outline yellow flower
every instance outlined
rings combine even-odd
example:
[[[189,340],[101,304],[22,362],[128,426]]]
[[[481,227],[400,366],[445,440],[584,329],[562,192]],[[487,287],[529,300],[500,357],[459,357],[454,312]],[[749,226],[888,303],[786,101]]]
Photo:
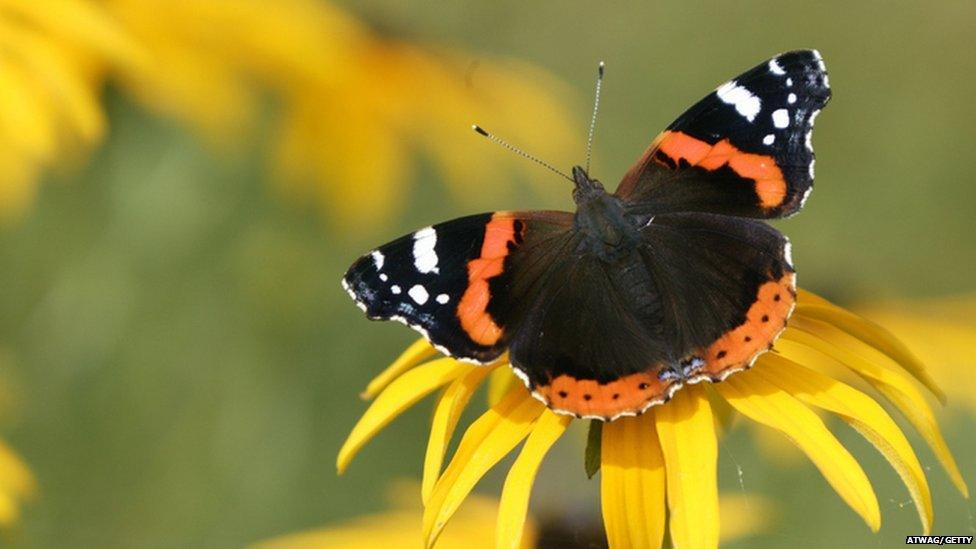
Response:
[[[719,540],[716,418],[727,407],[748,419],[782,433],[810,458],[836,492],[875,532],[882,520],[874,490],[860,465],[827,428],[817,412],[832,413],[852,426],[879,450],[897,472],[912,496],[924,531],[929,532],[933,519],[931,497],[924,471],[902,431],[874,398],[844,382],[851,379],[869,386],[902,413],[928,443],[961,493],[969,493],[920,386],[942,397],[920,362],[897,339],[873,324],[810,293],[800,291],[795,315],[772,351],[762,356],[751,370],[731,376],[722,383],[686,386],[668,403],[639,416],[603,424],[600,436],[602,514],[610,547],[661,547],[667,526],[674,547],[716,547]],[[447,358],[432,359],[437,352],[419,340],[366,388],[366,397],[376,397],[341,449],[336,463],[342,473],[362,446],[401,412],[444,385],[435,408],[424,467],[422,498],[424,503],[423,540],[430,547],[478,481],[494,465],[524,441],[504,484],[496,528],[497,547],[519,546],[535,473],[548,450],[573,420],[551,412],[516,381],[503,361],[487,367],[472,366]],[[489,377],[490,409],[468,427],[447,467],[442,470],[446,448],[470,396]]]
[[[971,414],[976,413],[976,377],[970,373],[976,370],[976,360],[970,351],[976,338],[976,293],[924,300],[906,300],[889,303],[867,303],[857,306],[858,310],[866,313],[908,344],[929,365],[933,376],[946,390],[952,402],[962,404]],[[956,412],[964,408],[952,407]]]
[[[393,509],[373,515],[358,517],[342,524],[290,534],[257,543],[253,549],[385,549],[403,546],[412,539],[419,543],[423,511],[415,497],[416,485],[410,482],[394,483],[390,496]],[[499,500],[472,494],[437,541],[440,549],[488,549],[496,546],[492,533],[499,508]],[[775,512],[767,500],[755,494],[741,494],[721,497],[722,514],[732,518],[722,530],[722,541],[729,541],[749,536],[767,529]],[[586,539],[575,540],[581,536],[575,524],[571,526],[557,523],[540,527],[531,517],[527,519],[520,547],[528,549],[539,545],[552,546],[557,542],[562,547],[590,547]],[[579,542],[567,545],[569,539]]]
[[[383,38],[341,8],[319,0],[280,0],[271,4],[261,0],[106,0],[104,6],[148,52],[148,62],[120,74],[126,88],[151,109],[185,122],[222,147],[240,140],[256,123],[262,93],[269,92],[281,110],[280,122],[271,132],[275,170],[284,193],[299,199],[312,199],[338,222],[387,219],[405,194],[404,175],[416,167],[417,152],[425,153],[462,200],[471,188],[479,188],[479,198],[505,188],[506,168],[515,168],[542,179],[532,166],[500,151],[495,158],[470,131],[471,122],[482,121],[514,139],[539,145],[537,153],[562,162],[581,137],[566,126],[565,87],[548,75],[529,65]]]
[[[21,458],[0,439],[0,527],[8,527],[16,523],[20,517],[20,508],[23,502],[33,496],[36,490],[36,481],[31,471]],[[10,409],[14,407],[12,395],[8,392],[8,384],[0,379],[0,414],[6,415]],[[0,372],[5,365],[5,357],[0,348]]]
[[[404,196],[403,175],[417,168],[421,152],[443,174],[456,198],[465,200],[476,187],[480,198],[506,190],[512,168],[541,183],[542,175],[533,166],[499,150],[494,157],[470,131],[471,122],[482,122],[516,141],[536,144],[532,150],[558,163],[568,163],[568,154],[582,137],[566,125],[567,88],[551,76],[527,64],[381,37],[346,11],[322,0],[113,0],[0,0],[0,216],[10,217],[24,210],[44,169],[63,164],[70,153],[100,144],[107,125],[101,102],[102,85],[110,79],[142,105],[163,116],[183,122],[219,150],[230,149],[252,136],[269,101],[280,115],[270,118],[269,154],[283,194],[316,203],[337,222],[387,219]]]
[[[36,489],[36,482],[30,470],[20,457],[0,440],[0,526],[7,527],[17,522],[20,517],[20,507],[23,501],[33,495]]]
[[[104,114],[99,103],[101,86],[100,67],[109,63],[122,65],[132,62],[136,56],[134,44],[128,41],[121,29],[95,5],[83,0],[0,0],[0,221],[18,217],[32,200],[37,180],[44,169],[69,159],[100,141],[105,131]]]
[[[404,542],[411,539],[419,540],[422,511],[416,498],[417,485],[410,482],[394,483],[389,495],[392,510],[367,516],[358,517],[342,524],[287,535],[255,544],[253,549],[385,549],[404,546]],[[492,498],[472,495],[445,531],[438,544],[443,549],[487,549],[495,546],[491,534],[495,516],[498,511],[498,501]],[[527,549],[533,547],[536,537],[536,527],[532,520],[528,520],[521,546]],[[478,536],[471,536],[472,532],[478,532]]]

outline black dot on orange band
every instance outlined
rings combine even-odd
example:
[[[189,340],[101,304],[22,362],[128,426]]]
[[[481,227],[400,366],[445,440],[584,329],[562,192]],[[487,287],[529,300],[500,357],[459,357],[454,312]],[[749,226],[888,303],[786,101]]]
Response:
[[[769,321],[769,316],[767,315],[763,315],[761,320],[764,322],[764,323]]]
[[[584,400],[588,401],[592,399],[592,396],[589,394],[584,394],[583,396]]]
[[[749,342],[753,339],[749,336],[745,336],[744,340],[745,342]]]
[[[569,394],[565,391],[559,391],[558,394],[561,398],[566,398],[568,395]]]
[[[641,383],[637,386],[641,390],[645,390],[650,386],[646,383]]]
[[[615,393],[612,395],[612,399],[615,400],[619,399],[620,395],[619,393]]]
[[[717,358],[722,359],[720,358],[724,358],[727,354],[727,351],[723,350],[717,353]]]
[[[781,300],[781,295],[777,293],[774,297],[774,301],[778,301],[777,302]]]

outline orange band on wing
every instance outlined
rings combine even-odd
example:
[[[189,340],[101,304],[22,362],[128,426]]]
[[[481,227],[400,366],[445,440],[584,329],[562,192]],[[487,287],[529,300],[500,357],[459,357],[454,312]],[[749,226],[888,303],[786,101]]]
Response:
[[[537,386],[534,390],[543,397],[549,407],[559,411],[569,412],[579,416],[593,416],[609,419],[624,413],[632,414],[644,409],[653,401],[662,401],[666,399],[666,392],[671,383],[660,380],[655,372],[656,368],[649,368],[649,372],[642,372],[624,376],[614,381],[602,384],[594,380],[578,379],[568,375],[559,375],[546,384]]]
[[[795,274],[787,273],[778,280],[766,282],[758,290],[756,300],[747,312],[745,322],[724,334],[704,351],[705,366],[703,371],[713,377],[723,377],[728,370],[736,371],[748,367],[757,355],[769,349],[776,338],[784,329],[795,304]]]
[[[785,200],[787,192],[787,185],[781,170],[771,156],[744,152],[736,148],[728,139],[724,139],[713,145],[679,131],[666,131],[654,141],[658,144],[658,149],[672,159],[676,164],[683,160],[694,166],[713,171],[727,165],[738,175],[755,181],[755,190],[764,208],[772,208],[782,205]]]
[[[777,280],[768,281],[759,287],[755,301],[750,307],[742,324],[726,332],[713,343],[694,355],[705,360],[698,370],[690,373],[693,378],[718,381],[733,373],[750,367],[757,356],[770,349],[775,339],[784,329],[795,304],[795,274],[787,273]],[[565,374],[554,377],[550,382],[534,386],[534,391],[549,407],[557,411],[607,419],[639,413],[651,406],[665,402],[673,391],[674,378],[665,380],[658,376],[662,365],[650,365],[646,371],[628,375],[606,383],[600,383],[595,380],[579,379]]]
[[[486,227],[485,235],[479,257],[468,262],[468,286],[459,303],[456,312],[462,328],[473,341],[481,345],[490,346],[498,342],[503,333],[503,329],[497,325],[487,310],[491,295],[488,280],[502,273],[504,269],[504,262],[509,250],[507,245],[516,242],[515,219],[502,212],[496,212]]]

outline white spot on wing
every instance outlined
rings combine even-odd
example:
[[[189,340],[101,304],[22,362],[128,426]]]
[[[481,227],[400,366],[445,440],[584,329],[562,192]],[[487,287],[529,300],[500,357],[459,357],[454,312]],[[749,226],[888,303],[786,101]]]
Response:
[[[738,113],[744,117],[750,122],[753,122],[756,116],[761,110],[761,103],[760,99],[745,88],[736,84],[733,79],[719,87],[716,91],[717,95],[724,103],[733,105]]]
[[[786,80],[786,86],[788,87],[792,87],[793,83],[793,81],[791,77],[788,77]]]
[[[418,231],[414,234],[414,239],[413,252],[415,268],[422,273],[438,273],[438,257],[435,250],[437,239],[436,230],[431,227],[427,227]]]
[[[388,281],[388,277],[385,273],[381,273],[379,276],[380,280],[384,282]]]
[[[797,101],[797,97],[795,93],[790,93],[788,96],[787,100],[789,104],[793,104]]]
[[[818,50],[812,50],[812,53],[815,59],[816,60],[821,71],[826,71],[826,67],[822,57]]]
[[[785,70],[779,64],[776,59],[771,59],[768,64],[770,71],[774,74],[780,75],[785,74]]]
[[[394,285],[390,287],[393,294],[398,295],[402,292],[402,290],[399,285]]]
[[[440,304],[445,304],[449,302],[450,298],[448,294],[440,294],[436,297],[436,301]]]
[[[783,254],[786,261],[791,267],[793,266],[792,251],[791,242],[786,238]]]
[[[812,159],[808,168],[809,172],[810,179],[814,179],[814,175],[815,169],[814,170],[815,164],[815,159]]]
[[[763,139],[763,143],[766,145],[771,145],[774,143],[775,139],[775,135],[773,134],[767,134]]]
[[[385,260],[385,256],[381,252],[377,250],[372,252],[371,255],[374,261],[375,266],[377,271],[382,270]]]
[[[772,114],[772,120],[775,127],[780,129],[788,127],[789,123],[789,112],[785,109],[776,109]]]
[[[408,294],[416,303],[420,305],[424,305],[429,298],[429,294],[423,286],[418,284],[413,286],[408,290]]]

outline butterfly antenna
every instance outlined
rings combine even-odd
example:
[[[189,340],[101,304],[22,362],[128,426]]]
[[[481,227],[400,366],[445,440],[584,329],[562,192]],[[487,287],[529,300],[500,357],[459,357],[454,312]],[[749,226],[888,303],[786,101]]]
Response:
[[[595,97],[591,120],[589,128],[586,153],[586,172],[588,173],[590,169],[592,150],[595,128],[600,100],[600,95],[605,69],[605,63],[602,60],[598,65],[598,74],[595,86]]]
[[[472,128],[478,134],[518,155],[531,161],[547,169],[572,182],[574,181],[571,177],[556,168],[550,164],[536,157],[525,152],[490,133],[477,125],[473,125]]]

